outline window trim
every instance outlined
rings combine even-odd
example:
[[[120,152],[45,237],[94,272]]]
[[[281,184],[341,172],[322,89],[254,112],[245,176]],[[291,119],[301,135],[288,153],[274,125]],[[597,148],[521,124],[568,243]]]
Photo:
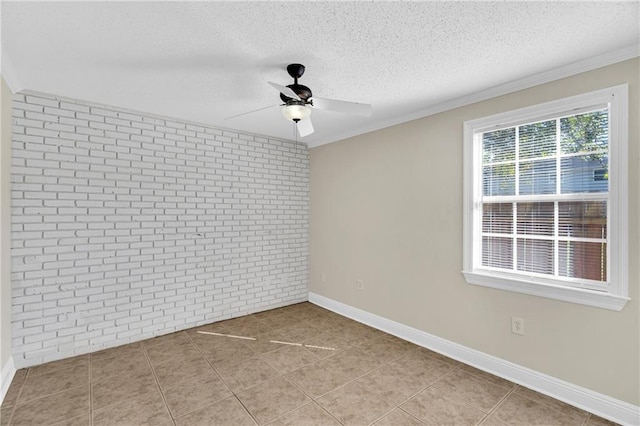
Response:
[[[628,84],[608,88],[464,122],[463,129],[463,273],[467,283],[618,311],[622,310],[629,299],[628,292],[628,161]],[[568,111],[579,111],[593,106],[608,104],[610,109],[609,126],[610,133],[609,156],[609,250],[609,276],[608,291],[592,290],[562,285],[562,280],[474,268],[480,254],[479,239],[480,215],[474,212],[476,194],[482,194],[482,178],[474,179],[480,175],[481,170],[479,149],[474,140],[475,133],[518,125],[524,122],[543,120]]]

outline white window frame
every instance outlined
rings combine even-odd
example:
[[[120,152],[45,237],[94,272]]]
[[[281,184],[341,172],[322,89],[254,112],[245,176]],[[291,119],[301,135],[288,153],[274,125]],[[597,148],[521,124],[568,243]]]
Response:
[[[628,192],[628,84],[609,88],[464,122],[463,223],[463,273],[467,283],[619,311],[623,309],[628,299]],[[567,286],[563,280],[547,276],[526,275],[485,269],[481,264],[482,145],[475,134],[551,118],[567,112],[584,110],[599,105],[609,105],[609,200],[608,225],[609,245],[608,268],[609,278],[605,290],[597,290]]]

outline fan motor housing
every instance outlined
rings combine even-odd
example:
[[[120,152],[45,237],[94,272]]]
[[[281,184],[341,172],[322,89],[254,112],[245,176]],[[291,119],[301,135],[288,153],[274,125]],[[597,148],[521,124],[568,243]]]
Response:
[[[312,97],[311,89],[306,86],[294,83],[287,86],[297,94],[300,99],[306,102]],[[286,96],[280,92],[280,97],[282,101],[286,103],[294,99]]]

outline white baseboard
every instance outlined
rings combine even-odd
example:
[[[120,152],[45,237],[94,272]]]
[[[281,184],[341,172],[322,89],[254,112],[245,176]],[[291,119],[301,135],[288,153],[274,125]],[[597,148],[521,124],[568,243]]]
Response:
[[[14,364],[13,358],[10,356],[6,363],[2,368],[0,374],[0,405],[3,402],[8,390],[11,383],[15,375],[16,371]]]
[[[625,425],[640,425],[640,407],[628,403],[530,369],[425,332],[379,316],[311,292],[309,292],[309,302],[421,346],[442,354],[459,361],[539,392],[615,422]]]

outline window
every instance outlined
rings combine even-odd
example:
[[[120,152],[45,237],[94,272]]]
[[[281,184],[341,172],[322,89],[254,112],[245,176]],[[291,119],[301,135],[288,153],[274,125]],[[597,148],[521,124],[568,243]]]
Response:
[[[627,300],[627,135],[628,131],[627,86],[623,85],[502,114],[466,122],[464,128],[464,273],[466,280],[470,283],[621,311]]]

